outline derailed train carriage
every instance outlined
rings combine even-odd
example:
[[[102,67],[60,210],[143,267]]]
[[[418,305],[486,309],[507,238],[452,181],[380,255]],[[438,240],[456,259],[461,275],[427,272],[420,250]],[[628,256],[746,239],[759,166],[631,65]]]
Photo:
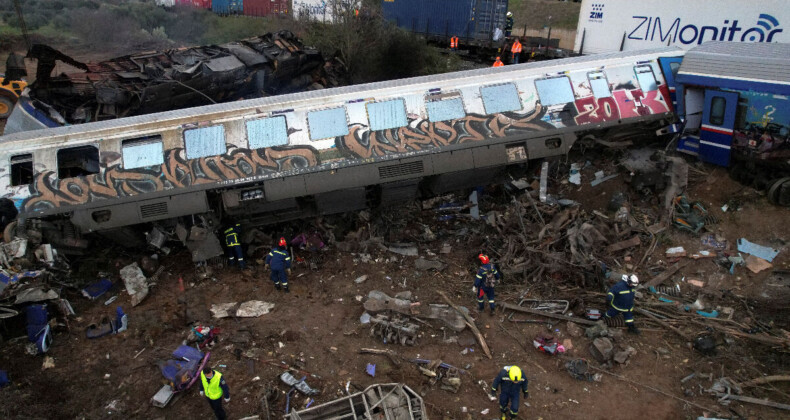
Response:
[[[247,225],[258,225],[318,215],[345,212],[483,184],[507,167],[543,157],[566,154],[578,139],[592,139],[614,134],[651,137],[674,119],[661,61],[682,55],[678,48],[664,48],[452,73],[271,97],[14,134],[0,138],[0,159],[5,165],[0,188],[20,211],[19,227],[26,229],[32,218],[54,236],[74,237],[75,233],[108,232],[119,238],[119,231],[142,223],[174,223],[185,215],[190,220],[219,220],[227,216]]]

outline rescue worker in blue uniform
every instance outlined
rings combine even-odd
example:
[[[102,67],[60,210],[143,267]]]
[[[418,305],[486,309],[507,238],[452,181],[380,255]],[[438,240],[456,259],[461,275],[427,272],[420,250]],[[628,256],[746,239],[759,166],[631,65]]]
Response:
[[[489,257],[481,253],[478,255],[481,265],[476,275],[474,286],[478,304],[478,308],[481,313],[484,309],[484,296],[488,298],[488,302],[490,306],[490,312],[493,316],[495,309],[495,294],[494,289],[496,281],[500,279],[500,275],[495,266],[490,261]]]
[[[510,38],[514,23],[513,13],[508,11],[506,15],[505,36]]]
[[[266,257],[265,264],[271,268],[271,279],[274,283],[277,290],[281,290],[281,285],[285,292],[289,294],[289,288],[286,273],[290,274],[291,262],[291,257],[288,252],[286,247],[287,243],[285,238],[281,237],[278,242],[278,246],[273,249]]]
[[[499,402],[501,413],[501,420],[506,420],[508,412],[508,403],[510,406],[509,411],[510,419],[516,419],[519,407],[519,390],[523,394],[524,398],[528,398],[528,380],[523,376],[520,367],[515,366],[505,366],[494,380],[491,391],[492,396],[496,397],[497,389],[501,386],[501,390]]]
[[[226,252],[229,260],[229,266],[233,266],[238,263],[238,267],[245,270],[246,266],[243,254],[243,250],[240,241],[241,227],[238,223],[231,226],[224,231],[226,248]]]
[[[610,288],[607,295],[607,311],[605,315],[608,318],[612,318],[622,313],[629,332],[635,334],[640,334],[640,332],[634,323],[633,313],[635,290],[639,283],[637,275],[623,275],[621,280]]]
[[[226,402],[230,401],[229,387],[220,373],[207,366],[202,371],[200,375],[200,395],[206,397],[212,409],[217,420],[225,420],[227,416],[222,405],[222,398]]]

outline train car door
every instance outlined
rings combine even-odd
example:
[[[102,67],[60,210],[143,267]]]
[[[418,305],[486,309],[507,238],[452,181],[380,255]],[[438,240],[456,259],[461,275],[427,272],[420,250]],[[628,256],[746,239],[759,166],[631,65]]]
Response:
[[[681,64],[683,56],[679,57],[660,57],[658,61],[668,87],[673,109],[677,109],[676,83],[675,78]]]
[[[734,92],[726,92],[715,90],[705,89],[704,104],[700,134],[699,157],[703,161],[723,166],[729,166],[732,140],[739,95]]]

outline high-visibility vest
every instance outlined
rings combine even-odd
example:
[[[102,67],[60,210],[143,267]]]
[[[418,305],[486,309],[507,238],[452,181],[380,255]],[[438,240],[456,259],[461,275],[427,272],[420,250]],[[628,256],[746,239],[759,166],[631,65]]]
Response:
[[[498,59],[494,62],[493,67],[500,67],[504,66],[503,62],[499,59]]]
[[[220,384],[222,375],[220,372],[214,371],[214,376],[210,379],[210,383],[203,372],[201,372],[201,379],[205,395],[212,400],[216,400],[222,397],[223,393]]]
[[[516,39],[512,45],[511,50],[512,53],[521,53],[522,51],[522,44],[517,40]]]
[[[454,37],[456,36],[452,37],[451,38],[450,43],[450,47],[453,48],[453,49],[458,47],[458,37]]]

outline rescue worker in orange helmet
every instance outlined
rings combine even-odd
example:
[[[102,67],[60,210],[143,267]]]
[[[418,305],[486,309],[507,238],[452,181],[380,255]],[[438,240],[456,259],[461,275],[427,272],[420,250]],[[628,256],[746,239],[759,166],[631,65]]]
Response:
[[[501,61],[500,57],[496,57],[495,63],[494,61],[492,68],[493,67],[500,67],[504,66],[503,62]]]
[[[278,242],[277,246],[266,256],[265,264],[271,268],[271,279],[274,283],[277,290],[281,290],[281,285],[285,292],[289,294],[289,288],[286,273],[290,274],[291,262],[291,257],[288,252],[287,247],[287,243],[284,237],[281,237]]]
[[[477,272],[474,285],[474,289],[477,297],[478,309],[481,313],[484,309],[484,296],[488,298],[488,302],[490,307],[490,312],[493,316],[495,309],[495,294],[494,289],[496,281],[500,279],[500,275],[495,266],[490,261],[489,257],[481,253],[478,255],[481,265]]]

